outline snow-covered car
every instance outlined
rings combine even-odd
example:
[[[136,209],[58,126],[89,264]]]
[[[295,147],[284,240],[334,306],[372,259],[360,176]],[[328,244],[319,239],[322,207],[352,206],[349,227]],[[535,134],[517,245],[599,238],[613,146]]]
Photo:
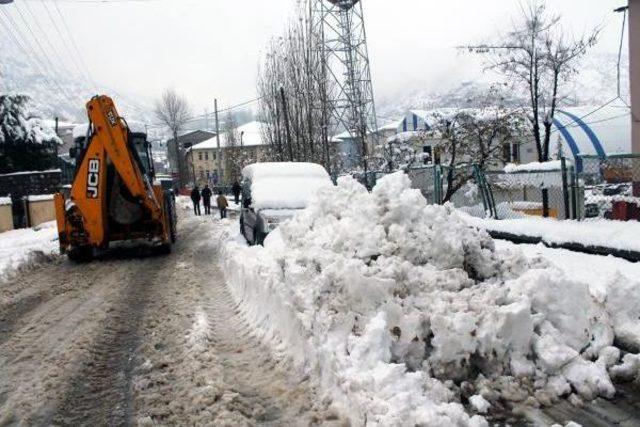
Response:
[[[242,207],[240,219],[240,232],[250,244],[258,245],[263,243],[266,236],[282,222],[306,207],[316,191],[322,187],[332,185],[329,175],[321,165],[310,163],[300,163],[284,162],[280,163],[257,163],[244,167],[242,181]]]

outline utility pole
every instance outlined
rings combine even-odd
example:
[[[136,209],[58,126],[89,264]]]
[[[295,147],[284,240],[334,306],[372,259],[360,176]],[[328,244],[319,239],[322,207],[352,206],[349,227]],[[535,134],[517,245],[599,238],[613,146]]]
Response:
[[[59,118],[57,117],[55,117],[55,133],[59,138]],[[58,157],[59,153],[59,147],[57,143],[55,144],[56,152],[56,158]]]
[[[640,0],[629,0],[629,7],[628,11],[629,15],[629,32],[630,64],[630,87],[632,110],[632,152],[636,154],[640,154]],[[640,192],[640,187],[637,191]]]
[[[286,100],[284,87],[280,87],[280,91],[283,108],[283,112],[285,124],[286,131],[287,143],[289,155],[289,161],[294,162],[291,136],[290,127]]]
[[[216,139],[217,145],[217,155],[218,183],[221,183],[222,179],[222,158],[221,160],[222,155],[220,143],[219,120],[217,99],[214,100],[215,116]]]

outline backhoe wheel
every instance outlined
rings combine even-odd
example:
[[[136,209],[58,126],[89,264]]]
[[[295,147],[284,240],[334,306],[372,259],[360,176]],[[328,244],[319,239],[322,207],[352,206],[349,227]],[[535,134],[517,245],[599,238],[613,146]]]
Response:
[[[89,246],[82,246],[80,247],[75,247],[68,251],[67,255],[70,260],[77,263],[81,263],[90,262],[93,257],[93,249]]]
[[[172,244],[170,243],[166,243],[159,246],[158,246],[156,250],[158,254],[163,255],[170,255],[172,252]]]
[[[171,195],[167,193],[165,196],[165,209],[169,223],[169,231],[171,243],[175,243],[177,238],[176,223],[177,222],[175,210]],[[171,251],[169,249],[169,254]]]

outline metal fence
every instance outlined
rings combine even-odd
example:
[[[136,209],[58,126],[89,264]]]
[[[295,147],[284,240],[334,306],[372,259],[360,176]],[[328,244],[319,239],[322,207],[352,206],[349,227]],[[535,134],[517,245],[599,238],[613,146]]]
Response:
[[[577,175],[580,185],[584,187],[584,217],[589,218],[601,218],[617,220],[640,220],[640,155],[625,154],[627,155],[612,155],[605,158],[594,156],[583,156],[580,160],[580,171]]]
[[[405,170],[412,183],[413,187],[420,190],[429,203],[436,204],[450,203],[471,215],[501,219],[517,219],[535,216],[563,219],[578,219],[600,218],[616,220],[640,220],[640,155],[614,155],[604,158],[593,156],[584,156],[578,159],[575,166],[571,161],[563,159],[555,164],[555,168],[529,169],[524,166],[507,172],[502,170],[483,170],[477,165],[465,165],[452,168],[439,165],[429,165]],[[369,172],[365,178],[364,174],[355,174],[355,178],[372,188],[385,172]]]

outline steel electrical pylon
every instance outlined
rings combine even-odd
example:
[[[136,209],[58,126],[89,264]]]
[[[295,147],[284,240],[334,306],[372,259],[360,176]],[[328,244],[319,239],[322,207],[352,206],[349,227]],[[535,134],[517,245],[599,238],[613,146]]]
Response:
[[[348,131],[352,140],[357,142],[357,150],[358,162],[366,174],[369,168],[368,160],[370,148],[377,146],[377,123],[362,3],[360,0],[308,0],[311,22],[311,38],[320,57],[324,79],[324,99],[320,100],[330,132]]]

